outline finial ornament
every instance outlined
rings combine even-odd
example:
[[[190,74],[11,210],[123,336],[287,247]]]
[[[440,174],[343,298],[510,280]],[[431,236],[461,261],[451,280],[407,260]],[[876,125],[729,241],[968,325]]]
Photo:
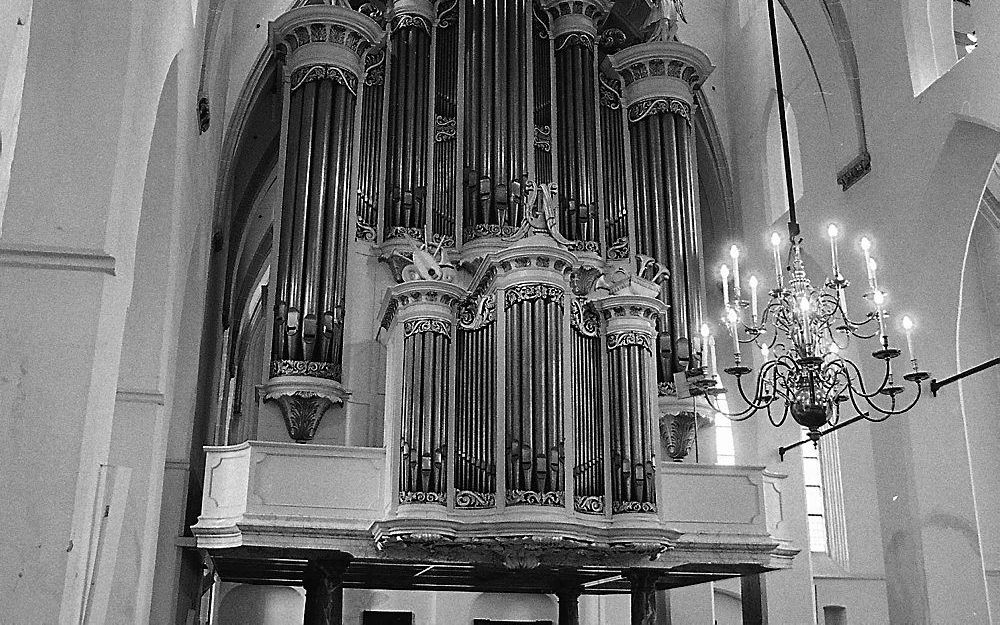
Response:
[[[683,0],[646,0],[651,9],[649,14],[643,24],[642,31],[647,34],[647,41],[677,41],[677,33],[680,21],[687,23],[683,8]]]

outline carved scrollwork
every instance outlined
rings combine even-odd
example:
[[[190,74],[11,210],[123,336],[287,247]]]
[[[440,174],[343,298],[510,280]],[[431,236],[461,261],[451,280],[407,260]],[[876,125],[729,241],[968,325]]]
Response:
[[[588,496],[574,496],[574,507],[576,511],[586,514],[604,514],[605,508],[604,497],[600,495],[592,495]]]
[[[621,80],[610,80],[603,75],[600,75],[600,104],[604,107],[613,110],[619,110],[621,107]]]
[[[360,215],[358,215],[356,226],[356,240],[359,240],[371,242],[375,241],[376,235],[376,230],[374,226],[370,224]]]
[[[696,430],[712,422],[709,418],[690,411],[682,411],[676,414],[668,414],[661,417],[659,422],[661,439],[668,456],[675,462],[680,462],[688,455],[694,443]]]
[[[651,338],[648,334],[633,330],[620,332],[609,334],[607,338],[607,348],[609,352],[619,348],[630,346],[637,346],[652,353]]]
[[[629,242],[627,237],[621,237],[617,239],[608,247],[607,256],[609,260],[622,260],[627,258],[629,254]]]
[[[674,98],[665,97],[648,99],[632,104],[628,109],[628,121],[634,123],[640,121],[646,117],[654,114],[671,113],[676,114],[686,119],[690,124],[691,116],[691,107],[686,102]]]
[[[547,125],[542,126],[534,126],[534,148],[546,152],[551,152],[551,126]]]
[[[437,19],[436,24],[439,29],[447,29],[453,24],[457,23],[458,17],[458,12],[454,10],[458,3],[458,0],[445,0],[437,2]]]
[[[584,336],[593,337],[598,336],[599,322],[599,318],[593,311],[586,309],[583,301],[578,298],[571,299],[571,327]]]
[[[506,304],[505,308],[509,308],[516,304],[537,299],[543,299],[561,306],[564,292],[562,288],[546,284],[521,284],[508,288],[505,292]]]
[[[405,14],[396,17],[393,21],[390,31],[390,35],[398,30],[405,29],[419,28],[430,34],[431,30],[431,24],[429,20],[422,15],[412,14]]]
[[[622,49],[626,43],[627,37],[625,33],[621,29],[612,27],[605,29],[598,34],[597,43],[604,52],[610,55],[615,53]]]
[[[510,506],[523,505],[547,506],[562,507],[565,505],[565,495],[564,491],[535,492],[537,491],[511,489],[506,492],[506,504]]]
[[[424,242],[424,228],[396,226],[386,231],[385,240],[400,238],[404,239],[408,237],[420,242]]]
[[[469,300],[460,307],[458,313],[458,321],[461,328],[468,330],[479,328],[495,321],[496,315],[496,298],[492,295],[478,297],[478,300]]]
[[[404,322],[404,338],[421,333],[436,333],[444,335],[446,338],[450,338],[451,328],[451,323],[445,320],[433,318],[419,318],[408,320]]]
[[[435,122],[435,131],[434,138],[435,142],[441,142],[455,139],[457,134],[457,119],[453,117],[449,118],[441,115],[436,115]]]
[[[339,379],[340,375],[339,367],[331,363],[309,361],[289,360],[277,360],[271,362],[270,377],[285,376],[306,376],[337,380]]]
[[[597,241],[577,240],[575,241],[571,241],[567,248],[571,251],[597,253],[598,255],[600,251],[599,244]]]
[[[471,240],[479,238],[510,238],[517,234],[519,229],[517,226],[490,224],[476,224],[478,225],[466,227],[463,232],[465,240]]]
[[[483,493],[466,490],[456,490],[455,504],[456,508],[467,509],[486,509],[495,507],[496,501],[494,493]]]
[[[340,84],[345,85],[351,92],[356,94],[357,82],[357,78],[352,74],[338,67],[331,65],[322,64],[302,67],[294,71],[291,77],[292,91],[296,90],[307,82],[324,80],[328,79]]]
[[[399,494],[399,502],[401,505],[414,504],[429,504],[446,505],[446,497],[444,493],[416,491],[418,492],[401,491]]]
[[[612,514],[629,513],[656,513],[657,509],[655,503],[651,502],[629,501],[617,501],[612,504]]]
[[[590,49],[594,49],[595,45],[595,38],[588,33],[572,32],[560,37],[560,40],[556,42],[555,50],[558,51],[569,46],[576,46]]]

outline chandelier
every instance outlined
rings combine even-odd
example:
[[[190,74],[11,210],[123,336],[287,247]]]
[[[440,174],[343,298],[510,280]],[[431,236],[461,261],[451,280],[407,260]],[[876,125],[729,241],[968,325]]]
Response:
[[[816,443],[822,435],[849,422],[839,422],[842,406],[857,412],[850,422],[863,419],[877,422],[909,410],[918,402],[928,373],[920,369],[913,345],[913,322],[907,315],[901,319],[910,367],[901,380],[911,384],[916,394],[909,400],[901,399],[905,390],[893,369],[893,361],[903,353],[892,344],[887,329],[886,293],[879,285],[871,240],[866,237],[860,240],[867,273],[865,298],[867,312],[849,314],[847,292],[850,284],[841,271],[838,244],[841,234],[837,224],[828,225],[832,274],[817,286],[808,277],[803,259],[803,241],[796,215],[773,1],[768,1],[773,57],[789,211],[787,262],[782,264],[782,238],[777,232],[771,235],[775,285],[767,291],[763,306],[759,300],[760,282],[755,275],[748,279],[749,299],[745,299],[739,264],[740,248],[734,244],[730,250],[732,267],[723,264],[720,271],[725,311],[722,321],[732,345],[733,363],[722,372],[735,378],[735,387],[747,408],[732,413],[720,409],[716,397],[726,392],[719,379],[715,340],[706,324],[701,327],[701,367],[691,372],[691,395],[704,395],[712,408],[732,420],[743,420],[765,410],[774,426],[782,425],[790,413],[794,421],[807,429],[809,439]],[[874,348],[871,354],[880,369],[878,384],[866,383],[861,368],[847,353],[852,338]],[[759,350],[761,364],[755,369],[743,360],[741,346],[752,346]]]

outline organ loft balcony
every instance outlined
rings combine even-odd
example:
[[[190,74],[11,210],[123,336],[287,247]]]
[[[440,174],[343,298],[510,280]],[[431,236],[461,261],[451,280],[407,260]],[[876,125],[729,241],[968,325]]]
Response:
[[[657,297],[665,272],[649,258],[598,270],[555,229],[555,188],[528,182],[521,200],[526,218],[505,249],[486,255],[474,271],[457,270],[442,247],[410,241],[411,252],[388,259],[400,282],[387,288],[376,323],[376,338],[385,348],[384,445],[375,447],[301,443],[339,398],[290,375],[264,386],[264,392],[279,398],[289,434],[301,442],[253,441],[207,448],[202,513],[192,529],[198,546],[215,552],[218,567],[242,571],[249,554],[280,554],[302,565],[323,551],[351,554],[345,585],[375,571],[394,576],[393,588],[419,588],[430,580],[413,576],[425,565],[443,566],[435,588],[478,588],[476,578],[491,570],[494,589],[545,590],[545,571],[559,571],[559,583],[596,584],[601,592],[627,591],[628,579],[614,574],[638,568],[656,570],[660,586],[677,586],[785,567],[796,552],[781,537],[781,477],[764,473],[761,467],[725,466],[690,461],[695,437],[711,420],[690,411],[707,408],[657,384],[656,324],[667,308]],[[277,571],[253,569],[269,580],[295,581],[306,569],[293,566]]]
[[[190,531],[226,580],[303,584],[327,561],[336,560],[344,586],[486,590],[617,592],[679,586],[787,567],[796,552],[784,534],[781,478],[756,467],[711,465],[712,410],[688,391],[709,378],[706,346],[698,342],[706,301],[703,249],[732,234],[702,227],[721,196],[707,143],[713,123],[699,88],[714,68],[703,52],[675,40],[676,23],[658,25],[648,37],[604,0],[481,3],[402,0],[385,4],[310,3],[290,10],[269,25],[273,73],[263,78],[245,126],[273,136],[274,154],[249,161],[260,140],[236,148],[239,192],[254,199],[260,220],[234,217],[229,245],[218,445],[206,447],[201,511]]]

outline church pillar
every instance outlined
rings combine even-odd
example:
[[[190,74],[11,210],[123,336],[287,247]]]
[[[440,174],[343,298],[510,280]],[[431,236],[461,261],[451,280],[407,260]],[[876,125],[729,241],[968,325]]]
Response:
[[[429,0],[394,0],[387,14],[391,30],[390,40],[388,130],[384,240],[410,236],[423,240],[427,219],[427,157],[430,140],[428,129],[430,100],[432,26],[436,18],[434,4]]]
[[[286,153],[277,263],[275,321],[271,355],[270,379],[265,387],[265,399],[278,401],[291,438],[300,442],[311,440],[325,411],[333,404],[342,402],[347,393],[342,384],[344,313],[354,119],[358,80],[362,73],[361,53],[381,36],[381,30],[370,18],[344,6],[310,5],[290,10],[269,25],[274,53],[284,67],[285,109],[283,123],[283,140]]]
[[[352,557],[346,554],[341,554],[341,557],[310,561],[307,567],[303,582],[306,594],[303,625],[343,625],[343,577]]]
[[[690,341],[701,325],[704,288],[692,120],[695,90],[713,69],[709,59],[696,48],[672,41],[653,41],[632,46],[613,55],[612,61],[623,80],[623,104],[626,108],[633,166],[636,254],[651,257],[670,272],[660,296],[671,307],[659,332],[668,345],[659,367],[659,383],[672,383],[673,374],[689,368]]]
[[[557,165],[559,196],[559,230],[580,251],[599,252],[599,230],[597,116],[598,92],[596,88],[595,44],[598,23],[606,16],[611,4],[608,0],[549,0],[543,4],[553,17],[552,34],[554,41],[556,116]]]

